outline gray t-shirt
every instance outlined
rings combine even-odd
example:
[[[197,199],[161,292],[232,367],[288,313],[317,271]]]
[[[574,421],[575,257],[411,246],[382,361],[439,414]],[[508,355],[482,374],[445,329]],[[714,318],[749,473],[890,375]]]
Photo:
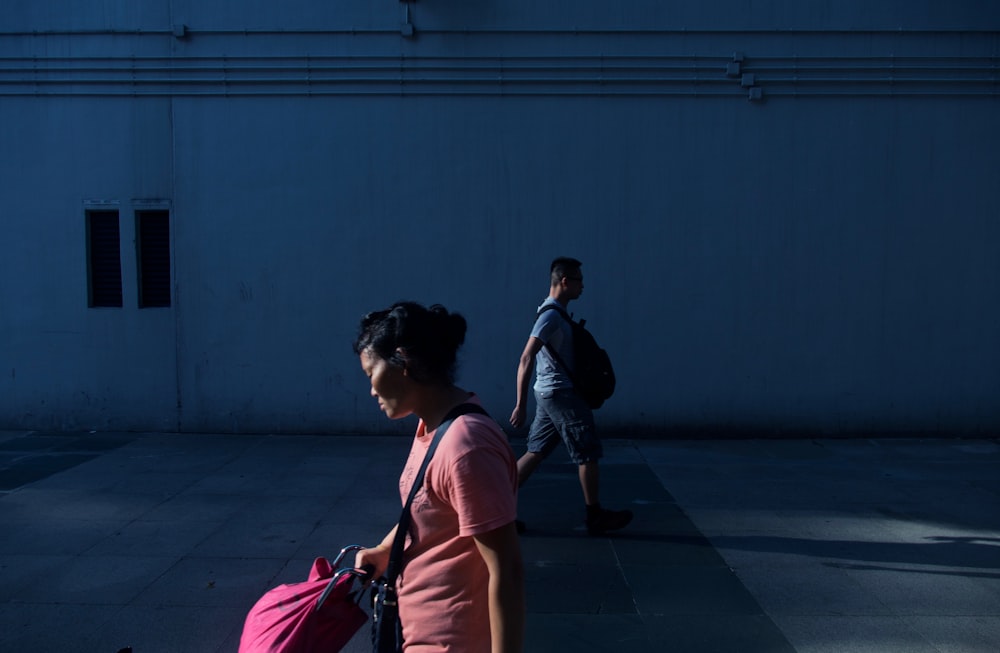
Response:
[[[572,340],[572,328],[568,321],[556,310],[547,310],[538,317],[530,335],[537,338],[547,345],[553,347],[566,365],[572,367],[574,363]],[[566,370],[550,354],[547,347],[543,347],[536,356],[536,377],[534,388],[536,392],[572,387],[572,382]],[[547,305],[553,305],[566,310],[552,298],[547,298],[539,307],[539,311]]]

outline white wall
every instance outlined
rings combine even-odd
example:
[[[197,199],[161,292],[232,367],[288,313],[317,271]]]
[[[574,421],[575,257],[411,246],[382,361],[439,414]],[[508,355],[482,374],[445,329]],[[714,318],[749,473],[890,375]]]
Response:
[[[409,431],[413,424],[389,425],[378,412],[349,347],[361,313],[403,298],[442,303],[465,314],[471,324],[460,377],[503,422],[511,409],[515,363],[546,285],[549,259],[564,254],[583,259],[587,291],[574,308],[611,352],[619,374],[619,393],[600,411],[601,426],[617,434],[927,432],[957,434],[993,432],[1000,424],[1000,258],[1000,183],[997,69],[999,10],[991,3],[897,5],[732,2],[714,6],[419,2],[409,8],[416,39],[399,34],[407,7],[399,2],[195,3],[93,3],[83,11],[59,2],[14,2],[0,33],[0,167],[5,237],[0,248],[0,428],[322,432]],[[132,209],[150,201],[170,202],[176,291],[171,309],[136,308]],[[121,212],[125,307],[87,309],[84,209],[92,201],[116,202]],[[737,74],[725,74],[735,52],[745,55]]]

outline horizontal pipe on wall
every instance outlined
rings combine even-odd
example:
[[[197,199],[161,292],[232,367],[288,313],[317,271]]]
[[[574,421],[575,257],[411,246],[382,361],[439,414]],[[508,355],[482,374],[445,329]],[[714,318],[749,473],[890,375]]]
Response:
[[[649,55],[427,56],[417,57],[382,55],[365,56],[260,55],[235,57],[223,56],[179,57],[150,56],[54,57],[0,57],[0,94],[10,96],[78,95],[99,96],[155,95],[159,96],[308,95],[527,95],[633,96],[638,95],[702,96],[712,94],[742,97],[751,86],[770,97],[829,95],[831,90],[873,96],[933,96],[996,97],[1000,88],[1000,64],[996,57],[924,56],[902,57],[813,56],[753,57],[742,55],[734,73],[731,58],[702,55]]]
[[[451,29],[427,28],[419,30],[423,34],[441,36],[482,35],[515,36],[669,36],[730,35],[819,36],[827,35],[842,37],[846,35],[899,37],[904,36],[922,37],[929,36],[995,35],[1000,34],[996,29],[967,27],[957,28],[891,28],[744,28],[624,28],[616,29],[594,28],[460,28]],[[233,28],[229,29],[186,27],[185,36],[301,36],[386,35],[399,36],[399,27],[385,28]],[[113,36],[168,36],[176,39],[173,27],[163,28],[99,29],[0,30],[0,37],[34,37]]]

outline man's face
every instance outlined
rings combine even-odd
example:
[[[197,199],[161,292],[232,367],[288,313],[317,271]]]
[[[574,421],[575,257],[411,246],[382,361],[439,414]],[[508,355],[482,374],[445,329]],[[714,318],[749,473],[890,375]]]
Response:
[[[584,286],[582,273],[579,269],[569,272],[563,279],[564,283],[571,299],[578,299],[582,294]]]

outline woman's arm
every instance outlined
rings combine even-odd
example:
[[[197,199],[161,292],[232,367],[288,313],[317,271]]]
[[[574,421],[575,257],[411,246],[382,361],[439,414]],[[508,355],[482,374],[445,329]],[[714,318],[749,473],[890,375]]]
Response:
[[[357,552],[355,560],[355,568],[360,569],[367,565],[373,566],[374,570],[371,578],[377,578],[383,575],[388,565],[390,555],[396,532],[398,525],[393,527],[380,544],[370,548],[363,549]]]
[[[525,619],[524,572],[519,540],[514,523],[512,522],[504,526],[474,537],[477,547],[487,566],[490,575],[488,593],[492,643],[492,653],[521,653],[523,647]]]

